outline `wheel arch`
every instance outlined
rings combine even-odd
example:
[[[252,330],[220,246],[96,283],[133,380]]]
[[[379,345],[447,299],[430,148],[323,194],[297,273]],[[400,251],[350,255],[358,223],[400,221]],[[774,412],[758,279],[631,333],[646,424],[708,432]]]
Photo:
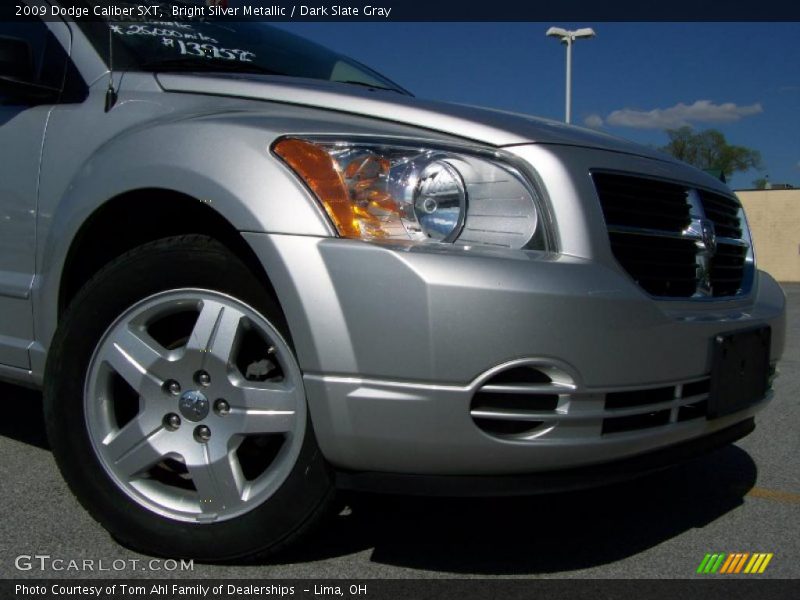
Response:
[[[96,273],[115,258],[138,246],[161,238],[189,234],[202,234],[214,238],[224,245],[253,271],[274,295],[274,290],[267,274],[251,247],[232,224],[209,204],[179,191],[160,188],[143,188],[123,193],[100,205],[84,222],[71,240],[60,275],[58,290],[58,315],[59,319],[81,287]]]

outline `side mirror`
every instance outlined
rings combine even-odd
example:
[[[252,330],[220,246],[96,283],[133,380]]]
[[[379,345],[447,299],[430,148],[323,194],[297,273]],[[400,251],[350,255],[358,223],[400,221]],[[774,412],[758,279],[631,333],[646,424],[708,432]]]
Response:
[[[45,101],[57,98],[60,90],[39,84],[36,80],[32,49],[27,41],[17,38],[0,36],[0,91],[15,99],[30,101]]]

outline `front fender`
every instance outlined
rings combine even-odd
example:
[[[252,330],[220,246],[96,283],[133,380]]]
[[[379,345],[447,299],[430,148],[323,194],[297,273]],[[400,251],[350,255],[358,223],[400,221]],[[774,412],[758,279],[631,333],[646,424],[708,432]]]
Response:
[[[66,257],[81,228],[94,213],[112,199],[147,187],[176,192],[196,199],[213,209],[239,231],[268,232],[295,235],[330,236],[333,232],[321,209],[308,192],[280,161],[269,154],[269,145],[276,134],[263,127],[231,118],[220,112],[167,122],[161,116],[142,123],[140,112],[155,103],[139,102],[139,106],[117,106],[120,112],[113,123],[100,112],[96,129],[86,130],[87,115],[76,115],[74,110],[60,114],[56,109],[49,125],[42,164],[38,218],[37,273],[34,282],[34,311],[37,341],[30,350],[34,374],[41,373],[45,353],[57,325],[57,301]],[[134,123],[123,129],[113,127],[127,118]]]

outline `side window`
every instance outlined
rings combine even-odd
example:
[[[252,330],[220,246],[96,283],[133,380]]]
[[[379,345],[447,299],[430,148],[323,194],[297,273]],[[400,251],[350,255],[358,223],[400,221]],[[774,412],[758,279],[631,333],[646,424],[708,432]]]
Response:
[[[9,38],[26,41],[30,46],[32,62],[32,68],[22,67],[26,61],[20,61],[17,57],[13,57],[13,61],[18,63],[20,67],[13,75],[31,82],[60,90],[64,90],[65,76],[69,60],[67,54],[61,44],[52,34],[44,23],[40,21],[30,21],[10,22],[2,21],[0,25],[0,38]],[[3,103],[3,92],[0,90],[0,103]],[[0,56],[0,61],[7,57]]]

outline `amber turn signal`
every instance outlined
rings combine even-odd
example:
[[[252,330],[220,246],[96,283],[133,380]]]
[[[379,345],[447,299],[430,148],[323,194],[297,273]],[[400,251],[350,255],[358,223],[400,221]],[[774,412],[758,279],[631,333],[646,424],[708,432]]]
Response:
[[[289,138],[279,141],[272,150],[285,161],[289,167],[299,175],[320,201],[339,232],[342,236],[358,238],[361,234],[359,224],[355,217],[353,208],[343,176],[335,160],[323,148],[305,140]]]

